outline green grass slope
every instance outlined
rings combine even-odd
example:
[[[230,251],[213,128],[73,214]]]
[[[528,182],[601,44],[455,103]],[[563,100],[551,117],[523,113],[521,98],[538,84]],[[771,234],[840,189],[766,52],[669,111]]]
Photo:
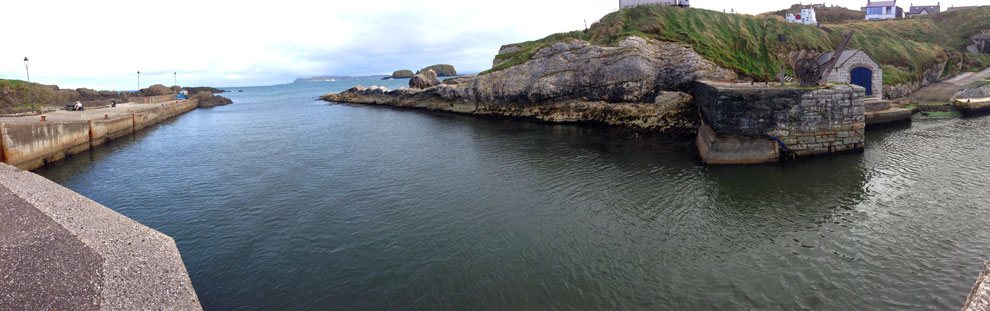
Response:
[[[822,8],[815,8],[816,19],[823,24],[831,24],[855,21],[863,21],[865,18],[865,12],[861,11],[853,10],[841,7],[826,7]],[[809,5],[795,4],[788,9],[765,13],[757,15],[761,17],[772,16],[786,17],[786,13],[799,14],[801,10]]]
[[[967,38],[983,29],[990,29],[990,7],[986,7],[936,14],[920,18],[890,21],[864,21],[822,25],[833,30],[829,33],[814,26],[788,23],[775,16],[756,16],[724,13],[701,9],[660,6],[643,6],[631,9],[624,9],[607,15],[587,30],[555,34],[539,40],[513,44],[521,48],[519,52],[496,56],[506,61],[482,74],[508,68],[528,61],[537,50],[554,43],[574,39],[586,40],[597,45],[614,46],[625,37],[633,35],[661,40],[688,43],[702,56],[720,65],[760,81],[771,81],[783,62],[779,55],[798,50],[830,51],[834,49],[849,30],[855,30],[856,34],[847,49],[862,48],[884,67],[884,83],[888,85],[920,81],[925,71],[937,63],[948,61],[945,74],[956,74],[954,65],[962,63],[963,70],[972,71],[990,66],[990,56],[966,54],[965,47],[972,42]],[[785,34],[786,42],[780,42],[778,34]]]

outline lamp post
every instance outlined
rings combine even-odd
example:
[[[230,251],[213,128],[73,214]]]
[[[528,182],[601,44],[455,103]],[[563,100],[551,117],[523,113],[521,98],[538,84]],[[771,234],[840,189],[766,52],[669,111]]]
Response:
[[[31,83],[30,82],[30,78],[28,66],[29,65],[29,61],[27,57],[24,58],[24,63],[27,76],[27,82]]]
[[[137,77],[138,85],[137,91],[140,91],[140,72],[138,69],[137,73]]]
[[[25,56],[24,58],[24,62],[27,79],[29,90],[31,90],[30,87],[30,81],[29,66],[28,68],[29,63],[29,59]],[[33,96],[33,91],[29,92],[29,102],[31,102],[31,110],[34,111]]]

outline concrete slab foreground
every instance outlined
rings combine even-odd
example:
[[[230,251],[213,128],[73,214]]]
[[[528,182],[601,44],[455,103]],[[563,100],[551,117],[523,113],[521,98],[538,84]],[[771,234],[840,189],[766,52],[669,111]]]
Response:
[[[181,257],[172,238],[136,222],[76,193],[38,175],[0,163],[0,287],[4,288],[0,296],[0,309],[47,310],[53,308],[63,310],[202,310]]]
[[[964,311],[977,311],[990,310],[990,260],[984,264],[984,269],[975,283],[962,309]]]

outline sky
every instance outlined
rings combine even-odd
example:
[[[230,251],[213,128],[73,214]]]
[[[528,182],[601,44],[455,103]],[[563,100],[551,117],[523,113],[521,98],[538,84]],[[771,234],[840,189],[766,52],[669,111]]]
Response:
[[[141,72],[140,87],[152,84],[226,87],[283,84],[298,78],[325,75],[365,75],[388,74],[397,69],[415,70],[434,64],[453,64],[459,73],[476,73],[490,68],[493,57],[501,45],[539,39],[554,33],[579,30],[618,9],[618,0],[511,0],[489,1],[451,0],[415,1],[404,0],[346,1],[323,0],[238,1],[182,0],[156,2],[140,1],[4,1],[0,15],[0,29],[5,29],[0,49],[0,79],[26,79],[23,57],[29,57],[29,69],[32,81],[69,88],[85,87],[94,89],[133,90],[139,86],[137,71]],[[755,14],[786,8],[799,1],[781,0],[759,1],[692,0],[692,7]],[[986,4],[987,0],[941,0],[942,8]],[[865,4],[866,0],[825,0],[826,4],[858,9]],[[898,1],[898,5],[907,9],[911,2]]]

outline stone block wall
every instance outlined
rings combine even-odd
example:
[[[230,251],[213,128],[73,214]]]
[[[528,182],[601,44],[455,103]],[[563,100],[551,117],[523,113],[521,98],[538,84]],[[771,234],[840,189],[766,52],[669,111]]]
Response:
[[[836,66],[824,80],[832,82],[850,83],[851,79],[851,70],[861,66],[871,70],[872,74],[871,83],[872,81],[872,93],[869,97],[881,97],[883,93],[882,67],[878,64],[869,56],[865,52],[857,51],[851,57]]]
[[[770,86],[703,81],[698,81],[695,90],[695,98],[704,122],[709,125],[719,138],[745,138],[759,140],[778,139],[797,156],[822,154],[863,149],[865,129],[865,88],[853,85],[831,85],[819,88],[810,88],[783,86]]]

